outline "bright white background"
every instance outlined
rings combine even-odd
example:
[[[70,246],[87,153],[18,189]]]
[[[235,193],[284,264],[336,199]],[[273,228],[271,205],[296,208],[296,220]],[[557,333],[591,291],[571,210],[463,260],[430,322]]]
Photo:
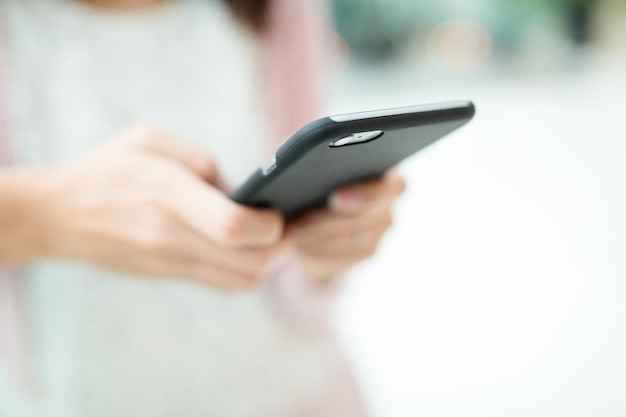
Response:
[[[410,187],[397,209],[396,222],[376,257],[355,270],[338,311],[341,334],[351,355],[375,417],[513,416],[626,416],[626,75],[626,68],[610,63],[553,75],[511,79],[492,79],[471,83],[425,85],[424,79],[409,73],[363,73],[353,69],[343,78],[334,110],[340,112],[466,98],[474,100],[478,109],[475,121],[408,161],[402,167]]]

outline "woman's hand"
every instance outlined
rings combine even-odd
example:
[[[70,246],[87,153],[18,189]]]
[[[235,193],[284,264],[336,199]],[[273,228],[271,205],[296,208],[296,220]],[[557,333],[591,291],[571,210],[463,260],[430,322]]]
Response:
[[[405,182],[396,169],[391,169],[380,179],[348,187],[334,193],[330,200],[327,208],[310,213],[288,225],[287,236],[296,250],[306,274],[316,281],[324,281],[374,254],[382,237],[392,223],[392,207],[395,201],[405,190]]]
[[[240,289],[250,287],[261,279],[277,248],[283,229],[282,219],[276,212],[248,208],[234,203],[217,188],[218,176],[212,160],[203,153],[150,128],[136,128],[75,164],[50,171],[44,180],[44,192],[39,195],[39,228],[38,256],[66,258],[83,261],[113,270],[141,275],[179,277],[201,282],[222,289]]]

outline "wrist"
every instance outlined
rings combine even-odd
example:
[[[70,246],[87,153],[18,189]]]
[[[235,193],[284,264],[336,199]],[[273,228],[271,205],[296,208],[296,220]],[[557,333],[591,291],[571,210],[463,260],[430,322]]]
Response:
[[[0,230],[2,231],[0,239],[0,261],[8,263],[26,263],[47,255],[47,244],[50,228],[50,214],[58,181],[57,171],[53,169],[38,169],[16,168],[0,173],[0,194],[6,197],[0,201]]]

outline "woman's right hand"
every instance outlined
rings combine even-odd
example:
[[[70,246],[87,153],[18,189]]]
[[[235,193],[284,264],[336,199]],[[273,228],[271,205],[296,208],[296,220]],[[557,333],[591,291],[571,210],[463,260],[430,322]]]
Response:
[[[242,289],[251,287],[261,279],[275,254],[283,232],[283,220],[275,211],[248,208],[232,202],[218,187],[219,179],[214,163],[206,154],[146,126],[129,131],[72,166],[52,169],[43,180],[43,191],[40,195],[38,256],[78,260],[116,271],[140,275],[187,278],[221,289]]]

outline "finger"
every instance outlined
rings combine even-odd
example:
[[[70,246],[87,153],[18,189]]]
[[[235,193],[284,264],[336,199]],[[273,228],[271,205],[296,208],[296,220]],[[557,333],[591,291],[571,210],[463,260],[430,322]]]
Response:
[[[294,242],[298,250],[311,256],[334,257],[341,257],[358,253],[364,248],[366,248],[373,244],[377,244],[388,230],[388,225],[383,225],[367,230],[360,230],[331,239],[312,239],[297,241]]]
[[[373,211],[382,210],[390,206],[397,197],[404,192],[406,187],[404,179],[399,173],[397,169],[391,169],[380,179],[369,181],[354,185],[349,186],[339,190],[332,194],[329,200],[329,207],[332,211],[343,214],[350,214],[359,213],[365,211]]]
[[[334,238],[353,234],[355,230],[367,230],[379,227],[389,227],[392,223],[392,215],[390,210],[377,213],[368,213],[360,215],[347,217],[347,216],[322,209],[308,215],[296,221],[290,225],[287,233],[290,238],[297,240],[314,240]]]
[[[204,238],[178,222],[172,221],[164,228],[153,236],[146,237],[140,241],[141,245],[114,253],[110,253],[94,261],[107,265],[111,264],[110,256],[114,256],[117,264],[128,265],[135,273],[162,276],[176,276],[190,278],[189,273],[182,273],[180,268],[174,270],[167,268],[160,272],[157,268],[164,265],[185,265],[189,267],[196,266],[213,272],[218,271],[217,276],[239,277],[246,280],[245,284],[257,282],[266,275],[273,252],[269,250],[239,249],[227,249],[219,246]],[[234,281],[233,286],[240,286]]]
[[[222,182],[219,177],[216,165],[210,156],[202,150],[192,146],[167,134],[148,126],[137,126],[131,131],[130,138],[130,145],[139,149],[170,159],[174,160],[183,165],[208,182],[215,184]]]
[[[180,259],[195,262],[207,262],[229,271],[240,274],[253,275],[262,275],[267,269],[275,251],[264,249],[231,249],[220,246],[189,231],[186,237],[182,241],[178,242],[174,241],[169,253],[176,256]]]
[[[125,257],[121,256],[117,258],[117,264],[114,270],[140,277],[173,278],[181,278],[209,285],[222,290],[242,290],[252,287],[256,280],[254,276],[225,270],[208,263],[197,262],[164,256],[160,257],[150,256],[143,253],[133,253]],[[110,268],[111,263],[95,258],[92,263],[105,269]]]
[[[317,255],[305,252],[300,253],[301,262],[305,265],[307,270],[315,271],[317,275],[330,275],[339,273],[374,255],[378,246],[378,240],[359,250],[356,250],[348,254],[338,255]]]
[[[283,220],[280,214],[272,210],[251,208],[235,203],[219,190],[199,181],[189,181],[187,185],[179,188],[174,198],[170,198],[168,203],[174,210],[180,219],[201,235],[223,246],[231,248],[260,247],[274,246],[281,238],[283,231]]]

